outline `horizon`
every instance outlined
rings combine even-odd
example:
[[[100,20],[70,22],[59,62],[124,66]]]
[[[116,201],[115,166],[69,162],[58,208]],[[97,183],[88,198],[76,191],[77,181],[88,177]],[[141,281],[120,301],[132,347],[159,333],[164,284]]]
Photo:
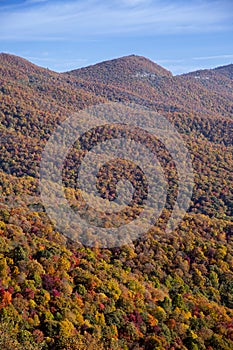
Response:
[[[0,56],[2,54],[16,57],[21,58],[41,68],[47,69],[53,72],[58,73],[64,73],[72,71],[77,70],[84,68],[86,68],[100,64],[106,62],[117,60],[119,59],[131,57],[131,56],[142,57],[149,60],[154,63],[165,69],[169,71],[166,67],[156,62],[145,56],[134,54],[124,55],[126,56],[115,57],[105,60],[88,65],[86,65],[76,68],[64,71],[60,71],[54,70],[42,65],[37,64],[33,62],[25,57],[17,55],[13,53],[7,52],[0,52]],[[183,73],[177,74],[173,74],[172,70],[171,72],[173,76],[177,76],[179,75],[191,73],[195,72],[199,70],[211,70],[223,67],[227,67],[228,66],[233,65],[233,62],[232,62],[225,64],[207,68],[200,68],[197,70],[188,71]]]
[[[232,39],[233,35],[233,3],[229,0],[192,0],[188,3],[183,0],[155,0],[122,0],[118,1],[96,0],[69,0],[65,2],[58,0],[14,0],[10,1],[2,0],[0,4],[0,18],[1,22],[0,39],[0,50],[22,57],[39,66],[46,67],[57,72],[62,72],[88,66],[119,57],[127,56],[133,53],[137,55],[146,57],[167,69],[176,75],[193,71],[226,65],[233,61]]]

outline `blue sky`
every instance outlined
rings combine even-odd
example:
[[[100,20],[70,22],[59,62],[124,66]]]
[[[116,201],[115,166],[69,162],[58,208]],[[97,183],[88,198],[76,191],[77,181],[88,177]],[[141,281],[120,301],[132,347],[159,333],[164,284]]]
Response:
[[[101,61],[131,54],[136,54],[145,56],[177,74],[203,68],[209,68],[231,63],[233,62],[233,0],[124,0],[70,0],[66,1],[48,0],[0,0],[0,51],[11,53],[21,56],[41,66],[57,71],[65,71],[96,63]]]

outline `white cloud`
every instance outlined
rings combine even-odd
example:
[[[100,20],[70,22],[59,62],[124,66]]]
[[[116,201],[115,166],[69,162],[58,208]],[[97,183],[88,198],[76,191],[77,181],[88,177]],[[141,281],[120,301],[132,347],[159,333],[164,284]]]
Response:
[[[157,59],[156,62],[157,63],[163,66],[167,69],[171,71],[175,75],[191,72],[203,69],[207,69],[214,68],[221,65],[225,64],[229,64],[229,62],[223,63],[223,61],[218,61],[221,60],[226,60],[231,59],[233,58],[233,54],[224,54],[222,55],[202,56],[189,58],[165,59]],[[211,65],[208,61],[214,61]]]
[[[203,69],[203,66],[199,65],[194,65],[187,63],[189,62],[185,62],[181,65],[177,64],[171,64],[165,65],[165,68],[169,70],[174,74],[172,75],[178,75],[195,71],[202,69]],[[205,67],[208,68],[210,67]]]
[[[193,57],[193,60],[208,60],[223,59],[227,59],[231,58],[229,59],[233,58],[233,54],[227,54],[223,55],[217,55],[207,56]]]
[[[26,0],[25,3],[26,4],[34,4],[39,3],[46,2],[49,0]]]
[[[179,58],[181,59],[157,59],[156,63],[157,62],[159,64],[164,64],[177,63],[181,63],[185,61],[186,60]]]
[[[128,6],[146,5],[148,5],[152,2],[149,0],[121,0],[120,2],[125,5]]]
[[[36,7],[33,4],[17,8],[2,8],[0,16],[1,25],[0,34],[0,39],[13,40],[73,40],[104,35],[123,34],[133,34],[142,35],[151,34],[155,35],[160,34],[190,33],[214,31],[217,31],[227,27],[232,23],[232,12],[228,10],[223,1],[197,1],[185,2],[179,1],[176,3],[170,0],[165,2],[161,0],[154,1],[140,0],[121,0],[120,2],[103,0],[91,0],[69,1],[65,2],[57,1],[50,2],[48,1],[38,0],[39,2]],[[34,3],[37,0],[27,0]]]

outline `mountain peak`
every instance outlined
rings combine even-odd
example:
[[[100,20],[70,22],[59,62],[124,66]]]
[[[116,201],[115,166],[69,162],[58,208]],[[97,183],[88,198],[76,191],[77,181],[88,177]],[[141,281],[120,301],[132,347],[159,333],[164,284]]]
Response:
[[[49,74],[58,74],[55,72],[51,71],[46,68],[40,67],[26,59],[16,55],[5,53],[1,52],[3,53],[0,53],[0,65],[1,65],[5,68],[12,70],[10,71],[14,70],[15,72],[28,73],[26,74],[32,73],[36,73]]]
[[[16,66],[21,66],[21,67],[26,65],[35,66],[31,62],[23,58],[16,55],[11,54],[2,52],[1,54],[0,52],[0,62],[4,62],[2,63]]]
[[[131,55],[125,56],[107,61],[106,61],[102,63],[116,64],[120,64],[124,63],[134,70],[136,70],[140,71],[145,70],[149,73],[154,73],[160,75],[167,75],[171,76],[173,74],[161,66],[149,59],[143,56],[133,54]]]
[[[150,75],[164,77],[171,77],[172,73],[157,64],[149,59],[142,56],[133,55],[133,54],[131,55],[122,57],[109,60],[86,67],[71,71],[66,73],[71,75],[76,76],[80,78],[87,78],[87,76],[91,76],[93,81],[100,81],[108,83],[119,82],[124,79],[134,78],[150,76]]]

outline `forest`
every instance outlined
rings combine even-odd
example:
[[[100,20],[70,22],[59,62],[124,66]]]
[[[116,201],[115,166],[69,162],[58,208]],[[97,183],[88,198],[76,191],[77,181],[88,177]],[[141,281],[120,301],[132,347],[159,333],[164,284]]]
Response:
[[[0,172],[0,349],[5,350],[77,350],[107,349],[114,350],[226,350],[233,349],[233,124],[233,92],[232,87],[233,65],[176,76],[146,58],[132,55],[65,73],[57,73],[37,66],[19,57],[0,53],[0,131],[1,135]],[[134,103],[164,116],[181,134],[189,151],[193,166],[195,183],[189,209],[182,220],[173,232],[168,233],[165,229],[177,196],[177,169],[169,153],[159,141],[142,132],[136,135],[132,129],[123,129],[115,125],[108,127],[103,125],[84,134],[68,153],[62,173],[62,179],[67,200],[74,211],[82,210],[83,203],[78,183],[78,170],[85,155],[97,143],[115,138],[123,134],[131,141],[136,139],[155,151],[164,169],[165,179],[168,185],[166,205],[154,226],[146,233],[131,243],[117,247],[103,248],[97,243],[91,248],[62,234],[49,218],[40,197],[39,175],[42,153],[49,139],[58,126],[72,114],[94,106],[112,103]],[[116,185],[122,175],[127,178],[135,189],[133,200],[127,209],[110,217],[103,214],[99,224],[105,227],[131,221],[139,214],[144,199],[147,195],[147,181],[142,170],[129,161],[119,160],[101,167],[98,175],[97,188],[103,198],[114,200],[116,193]]]

